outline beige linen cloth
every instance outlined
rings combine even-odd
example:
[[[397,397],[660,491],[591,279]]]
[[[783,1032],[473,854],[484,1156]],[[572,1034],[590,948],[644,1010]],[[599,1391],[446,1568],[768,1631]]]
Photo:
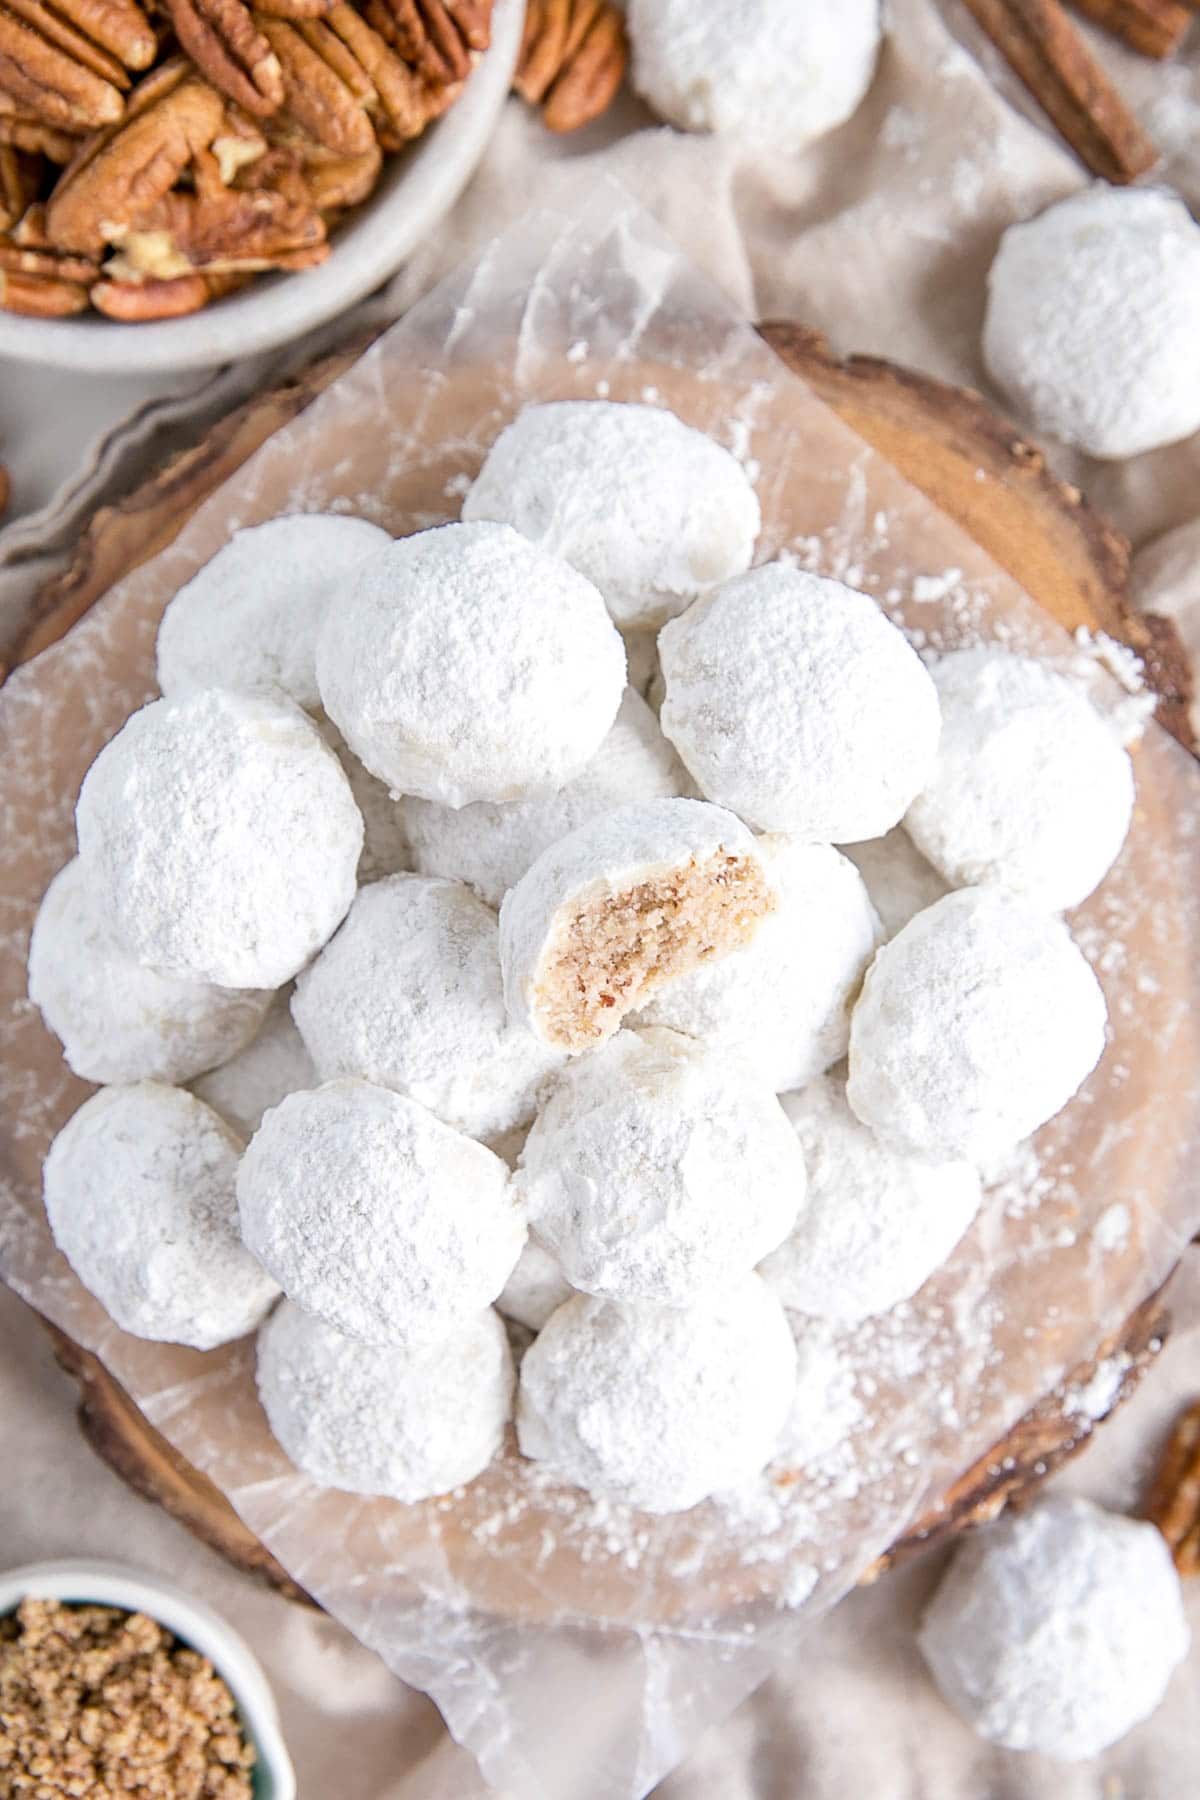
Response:
[[[580,138],[556,143],[514,102],[475,181],[438,234],[368,309],[306,345],[206,379],[127,390],[138,417],[101,444],[53,507],[0,533],[0,648],[17,630],[32,587],[101,496],[121,491],[186,433],[367,316],[391,318],[526,206],[576,191],[601,171],[619,178],[751,317],[794,316],[824,327],[838,349],[884,354],[987,390],[977,351],[987,268],[1002,228],[1081,186],[1086,177],[1011,86],[954,0],[891,0],[890,36],[873,89],[852,123],[798,159],[775,159],[663,129],[631,98]],[[802,1655],[697,1745],[680,1747],[681,1767],[657,1792],[662,1800],[1193,1800],[1200,1791],[1200,1592],[1189,1603],[1198,1646],[1156,1717],[1097,1762],[1069,1769],[981,1746],[942,1704],[924,1676],[911,1628],[940,1565],[935,1557],[850,1598],[813,1632]],[[338,1626],[282,1601],[231,1571],[97,1464],[75,1431],[70,1384],[56,1372],[36,1322],[12,1296],[0,1294],[0,1563],[82,1551],[126,1557],[173,1575],[220,1607],[245,1633],[266,1664],[280,1699],[304,1800],[482,1800],[487,1792],[471,1759],[450,1742],[431,1704],[401,1686]],[[1131,1507],[1174,1409],[1200,1385],[1200,1314],[1200,1256],[1179,1281],[1176,1334],[1136,1398],[1060,1480],[1116,1507]],[[1062,452],[1057,459],[1140,545],[1200,514],[1200,439],[1120,465],[1087,464]],[[1161,175],[1200,208],[1200,43],[1165,70],[1095,40],[1166,153]],[[37,420],[60,405],[101,419],[114,390],[0,366],[0,447],[29,488],[39,486]],[[1172,606],[1200,656],[1200,524],[1148,558],[1156,604]],[[571,1783],[535,1800],[569,1800],[586,1782]]]

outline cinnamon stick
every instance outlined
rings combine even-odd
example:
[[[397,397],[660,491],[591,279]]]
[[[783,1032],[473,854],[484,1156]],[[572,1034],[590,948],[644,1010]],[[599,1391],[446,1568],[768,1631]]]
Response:
[[[1160,60],[1170,56],[1178,47],[1192,20],[1192,10],[1181,0],[1072,0],[1073,7],[1140,54]]]
[[[1126,184],[1155,165],[1159,153],[1092,55],[1058,0],[964,0],[970,12],[1083,163],[1094,174],[1115,184]]]

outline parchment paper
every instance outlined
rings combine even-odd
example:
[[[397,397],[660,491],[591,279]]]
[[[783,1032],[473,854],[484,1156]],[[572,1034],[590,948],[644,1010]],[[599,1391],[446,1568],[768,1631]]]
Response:
[[[432,294],[198,513],[171,548],[112,592],[71,634],[0,691],[0,905],[0,1271],[17,1290],[105,1360],[155,1425],[218,1485],[294,1576],[409,1682],[430,1692],[491,1779],[528,1796],[560,1794],[555,1772],[574,1770],[573,1792],[610,1800],[641,1794],[782,1657],[804,1654],[805,1617],[831,1603],[908,1523],[1160,1282],[1199,1223],[1200,1067],[1198,774],[1188,757],[1153,726],[1136,752],[1140,804],[1120,865],[1073,922],[1109,996],[1113,1041],[1085,1092],[999,1184],[952,1262],[907,1307],[822,1346],[853,1428],[847,1440],[736,1495],[672,1520],[649,1520],[547,1483],[511,1452],[466,1492],[413,1508],[322,1492],[292,1470],[271,1440],[254,1394],[249,1343],[206,1355],[140,1342],[116,1330],[50,1245],[40,1205],[40,1164],[50,1137],[84,1096],[23,993],[28,926],[48,879],[73,850],[72,803],[87,765],[132,709],[153,693],[153,637],[165,601],[235,528],[291,509],[341,507],[405,532],[455,515],[462,489],[500,425],[527,399],[599,394],[664,402],[735,449],[756,472],[765,520],[762,557],[781,553],[866,587],[928,645],[995,637],[1073,663],[1079,651],[979,550],[817,401],[620,193],[602,190],[584,214],[541,217],[509,232]],[[1122,698],[1097,665],[1089,663],[1102,704]]]

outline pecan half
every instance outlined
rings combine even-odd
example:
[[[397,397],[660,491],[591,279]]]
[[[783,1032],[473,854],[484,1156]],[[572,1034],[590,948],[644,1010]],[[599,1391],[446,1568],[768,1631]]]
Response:
[[[136,218],[168,193],[199,151],[207,149],[222,129],[226,113],[220,96],[179,58],[146,76],[130,100],[128,117],[119,125],[90,140],[64,172],[47,205],[48,235],[57,246],[98,257],[107,243],[119,243]]]
[[[7,112],[0,105],[0,144],[31,155],[41,155],[51,162],[62,165],[70,161],[79,150],[79,139],[71,134],[61,131],[38,120]],[[6,98],[0,94],[0,101]]]
[[[128,79],[118,62],[50,14],[49,9],[27,4],[29,0],[0,0],[0,88],[15,104],[15,111],[69,132],[79,132],[100,128],[119,119],[125,107],[121,91]]]
[[[473,54],[489,46],[492,0],[377,0],[377,5],[368,12],[372,22],[396,52],[430,88],[461,83],[470,71]]]
[[[283,103],[285,84],[277,55],[242,0],[166,0],[167,8],[181,45],[213,85],[255,117],[270,117]]]
[[[311,19],[325,17],[335,4],[337,0],[258,0],[257,10],[270,16],[291,20]]]
[[[122,322],[136,323],[187,316],[201,309],[211,301],[244,285],[248,277],[228,275],[189,275],[170,280],[116,280],[107,275],[91,289],[92,304],[108,318]]]
[[[294,151],[271,150],[241,173],[242,186],[230,188],[223,184],[217,159],[209,152],[197,153],[194,190],[175,189],[139,214],[133,227],[122,239],[119,273],[126,278],[170,280],[195,272],[222,274],[282,267],[308,266],[328,255],[324,222],[313,202]]]
[[[315,207],[327,219],[365,200],[376,186],[382,163],[382,152],[377,144],[370,153],[354,158],[338,158],[327,156],[309,161],[304,167],[305,184]]]
[[[31,205],[16,226],[0,238],[0,309],[35,317],[63,317],[79,313],[88,306],[89,289],[98,276],[98,268],[92,259],[63,253],[48,242],[45,227],[45,208]]]
[[[405,141],[419,135],[430,118],[429,91],[409,67],[400,59],[382,36],[348,4],[340,3],[329,14],[327,25],[353,57],[372,85],[377,100],[368,103],[369,110],[380,115],[391,131]]]
[[[1146,1517],[1158,1527],[1166,1540],[1181,1576],[1200,1574],[1200,1398],[1184,1409],[1170,1434],[1143,1509]]]
[[[303,30],[292,23],[258,14],[257,22],[269,40],[282,66],[287,114],[309,137],[341,156],[367,155],[376,139],[366,108],[376,93],[366,75],[352,88],[326,57],[323,40],[315,35],[325,27],[310,24]],[[321,46],[315,49],[311,37]]]
[[[623,15],[607,0],[530,0],[514,88],[529,103],[541,105],[543,120],[549,129],[560,133],[574,131],[598,117],[609,107],[623,80],[628,58],[628,46]]]

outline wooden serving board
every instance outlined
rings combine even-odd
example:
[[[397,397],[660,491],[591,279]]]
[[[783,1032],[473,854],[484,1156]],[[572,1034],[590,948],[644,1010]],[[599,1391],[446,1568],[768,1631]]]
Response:
[[[959,525],[1065,627],[1105,633],[1133,648],[1144,659],[1163,725],[1194,752],[1189,726],[1192,674],[1172,622],[1135,612],[1128,598],[1129,545],[1072,487],[1052,477],[1042,453],[976,395],[872,358],[834,359],[821,335],[792,322],[763,325],[766,341],[840,417]],[[170,543],[189,517],[272,433],[303,410],[362,350],[361,342],[239,408],[134,493],[96,515],[65,572],[44,588],[14,660],[21,663],[63,636],[110,587]],[[1128,1364],[1114,1406],[1135,1386],[1168,1330],[1168,1316],[1161,1291],[1145,1301],[1090,1361],[1028,1413],[999,1445],[973,1465],[868,1573],[870,1579],[901,1557],[995,1514],[1008,1499],[1029,1490],[1084,1443],[1094,1426],[1066,1409],[1063,1391],[1084,1382],[1099,1360],[1123,1352]],[[126,1480],[238,1566],[266,1578],[297,1599],[305,1596],[212,1484],[156,1433],[99,1360],[50,1326],[59,1360],[81,1383],[81,1424],[94,1447]]]

